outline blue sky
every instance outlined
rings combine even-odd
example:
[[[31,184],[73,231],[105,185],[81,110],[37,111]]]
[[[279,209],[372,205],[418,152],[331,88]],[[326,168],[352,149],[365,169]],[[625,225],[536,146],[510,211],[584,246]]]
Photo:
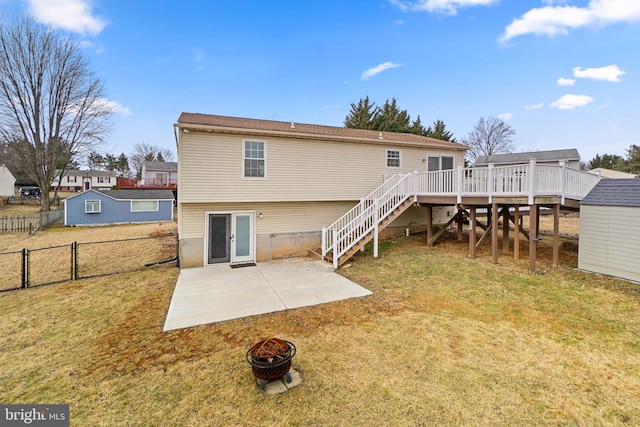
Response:
[[[465,137],[481,117],[499,116],[517,132],[513,142],[518,152],[570,148],[577,148],[585,162],[603,153],[624,155],[630,144],[640,144],[639,100],[640,92],[640,0],[408,0],[242,1],[44,0],[0,0],[0,9],[5,19],[28,13],[42,23],[76,35],[93,70],[106,81],[108,98],[114,109],[113,127],[105,152],[131,154],[134,144],[143,142],[175,150],[173,126],[182,111],[340,126],[353,103],[366,96],[380,105],[395,96],[400,106],[427,125],[440,118],[457,139]]]

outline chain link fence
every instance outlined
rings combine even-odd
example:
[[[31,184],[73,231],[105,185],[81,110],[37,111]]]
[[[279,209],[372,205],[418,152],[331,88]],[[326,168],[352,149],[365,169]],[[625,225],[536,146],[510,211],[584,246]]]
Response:
[[[162,236],[96,242],[80,243],[34,249],[25,249],[21,251],[0,253],[0,274],[3,278],[0,282],[0,291],[4,291],[56,283],[72,280],[116,274],[156,267],[170,266],[175,267],[179,265],[178,254],[178,237],[176,233]]]

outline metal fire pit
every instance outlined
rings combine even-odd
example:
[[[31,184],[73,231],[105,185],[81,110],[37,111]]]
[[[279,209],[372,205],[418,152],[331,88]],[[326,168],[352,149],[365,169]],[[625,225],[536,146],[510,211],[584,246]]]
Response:
[[[291,382],[289,371],[291,367],[291,361],[296,353],[296,348],[294,344],[288,341],[275,338],[269,338],[258,342],[249,349],[246,354],[246,360],[251,365],[253,374],[256,378],[261,389],[264,390],[264,386],[266,382],[284,377],[287,383]]]

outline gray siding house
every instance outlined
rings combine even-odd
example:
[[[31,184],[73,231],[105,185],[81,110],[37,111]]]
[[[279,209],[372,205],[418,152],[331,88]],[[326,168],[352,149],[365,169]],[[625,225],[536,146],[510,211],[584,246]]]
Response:
[[[580,234],[578,268],[584,270],[617,277],[633,281],[640,282],[640,216],[640,179],[602,179],[580,203]]]
[[[521,164],[529,163],[530,159],[535,158],[538,165],[560,165],[563,161],[568,168],[580,170],[580,155],[576,149],[562,149],[560,150],[553,150],[529,152],[502,154],[496,154],[478,157],[474,163],[474,167],[485,167],[491,164],[498,166],[503,166]]]
[[[65,199],[65,216],[64,225],[71,226],[107,225],[154,222],[173,221],[174,196],[171,190],[105,190],[101,191],[89,190]]]

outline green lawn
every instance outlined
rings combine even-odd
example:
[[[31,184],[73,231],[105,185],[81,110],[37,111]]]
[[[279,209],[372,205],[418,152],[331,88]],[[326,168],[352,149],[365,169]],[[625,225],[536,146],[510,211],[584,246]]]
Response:
[[[560,269],[552,269],[545,258],[545,242],[540,243],[538,275],[527,274],[528,260],[514,261],[503,253],[495,266],[485,249],[475,261],[466,257],[466,243],[447,239],[434,248],[424,247],[424,236],[384,242],[378,259],[372,259],[370,249],[354,258],[340,273],[374,292],[373,296],[163,333],[162,327],[177,274],[177,269],[158,269],[0,294],[0,384],[1,403],[69,403],[71,410],[71,425],[111,425],[272,426],[289,425],[346,426],[369,425],[640,425],[640,285],[575,271],[575,253],[562,253]],[[282,395],[268,396],[259,391],[244,356],[250,344],[271,335],[290,340],[299,348],[293,364],[303,377],[303,384]]]

